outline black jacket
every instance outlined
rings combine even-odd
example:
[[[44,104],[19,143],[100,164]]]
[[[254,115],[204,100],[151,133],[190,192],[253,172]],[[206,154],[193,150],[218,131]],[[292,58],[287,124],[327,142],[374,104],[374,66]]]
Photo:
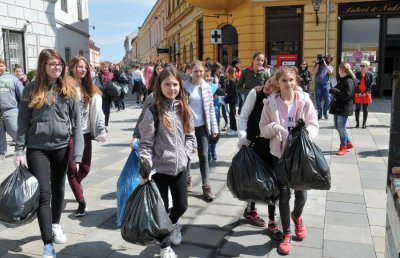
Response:
[[[352,116],[353,112],[353,99],[355,88],[357,84],[355,80],[349,75],[340,79],[338,85],[330,90],[333,98],[330,105],[329,113],[338,115],[347,116]]]
[[[373,83],[373,74],[370,72],[368,70],[365,76],[366,92],[372,91],[371,90]],[[361,77],[362,79],[361,72],[357,72],[356,74],[356,78],[357,78],[359,82],[356,86],[355,89],[355,93],[363,93],[365,92],[360,92],[359,87],[359,83],[361,83]]]
[[[225,99],[225,103],[237,104],[238,95],[236,86],[236,82],[232,80],[226,80],[225,83],[225,92],[226,94]]]

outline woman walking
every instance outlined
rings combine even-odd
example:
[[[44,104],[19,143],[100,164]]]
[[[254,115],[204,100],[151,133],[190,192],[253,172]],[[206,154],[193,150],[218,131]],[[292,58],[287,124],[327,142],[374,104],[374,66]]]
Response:
[[[139,125],[140,138],[139,153],[141,158],[149,167],[156,171],[152,177],[144,174],[141,175],[141,184],[145,183],[149,179],[154,180],[158,188],[164,203],[167,213],[169,201],[168,191],[170,188],[172,199],[172,207],[169,213],[169,216],[174,227],[171,236],[162,240],[160,254],[161,258],[172,258],[177,257],[171,247],[171,243],[175,245],[180,245],[182,238],[180,228],[178,221],[186,210],[188,205],[187,184],[187,164],[190,159],[193,146],[193,125],[191,121],[191,112],[184,92],[183,85],[178,72],[175,68],[167,67],[160,74],[155,85],[155,90],[153,93],[153,104],[150,108],[146,109],[143,119]]]
[[[356,128],[359,128],[359,119],[361,106],[363,110],[363,119],[362,128],[366,130],[366,123],[368,115],[368,105],[372,103],[371,89],[373,82],[373,74],[368,70],[370,66],[370,62],[366,61],[361,61],[360,68],[361,66],[361,71],[356,73],[356,77],[360,83],[355,88],[355,95],[354,100],[356,105],[355,114],[356,124]]]
[[[38,179],[40,192],[39,205],[37,214],[42,240],[44,244],[43,258],[51,258],[56,257],[53,242],[58,244],[65,243],[67,239],[60,225],[61,214],[63,207],[65,180],[70,153],[69,141],[72,134],[74,143],[73,152],[73,163],[80,163],[82,159],[83,145],[83,137],[76,89],[71,80],[67,79],[65,63],[60,54],[53,49],[43,49],[39,56],[36,75],[34,81],[28,84],[24,89],[18,116],[18,127],[16,145],[15,160],[16,166],[25,164],[24,152],[26,148],[26,159],[30,172]]]
[[[354,74],[351,69],[351,66],[347,63],[341,63],[339,66],[339,75],[340,77],[338,85],[330,90],[333,97],[330,108],[329,113],[334,115],[334,125],[336,129],[339,133],[340,141],[340,146],[338,151],[335,155],[343,155],[347,153],[347,150],[353,148],[353,145],[347,131],[346,127],[349,116],[352,116],[353,112],[353,99],[356,82],[356,78]]]
[[[79,170],[73,159],[73,151],[74,141],[72,137],[70,140],[70,156],[67,175],[70,186],[78,203],[78,208],[75,212],[75,217],[81,217],[86,215],[86,202],[83,193],[81,182],[88,174],[90,170],[92,153],[92,139],[102,142],[105,142],[107,134],[106,135],[104,120],[104,115],[102,109],[102,103],[101,92],[93,83],[92,78],[89,72],[89,64],[85,57],[79,56],[74,58],[70,61],[69,70],[69,74],[74,81],[79,101],[81,123],[84,140],[84,147],[82,161],[79,165]]]
[[[275,163],[281,158],[289,135],[292,128],[296,127],[296,121],[301,118],[305,121],[306,128],[311,139],[315,138],[318,134],[319,129],[317,116],[312,102],[308,94],[298,90],[297,77],[297,67],[282,66],[275,74],[278,84],[279,90],[271,95],[267,100],[264,100],[264,106],[259,124],[260,128],[260,136],[265,138],[270,139],[270,152],[273,156]],[[283,232],[284,236],[278,248],[278,252],[285,255],[289,254],[292,249],[292,240],[290,224],[290,219],[294,220],[296,239],[303,240],[306,236],[307,232],[301,217],[307,198],[307,190],[294,190],[295,195],[294,208],[290,213],[290,204],[291,192],[289,186],[281,185],[280,189],[279,208]]]

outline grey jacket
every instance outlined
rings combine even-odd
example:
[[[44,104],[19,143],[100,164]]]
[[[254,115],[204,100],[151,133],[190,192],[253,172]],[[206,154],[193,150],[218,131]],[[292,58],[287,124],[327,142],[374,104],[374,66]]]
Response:
[[[186,136],[183,130],[183,124],[180,118],[180,106],[178,100],[173,100],[165,103],[166,110],[165,114],[171,121],[174,129],[169,130],[163,126],[161,119],[159,121],[159,127],[156,133],[153,115],[148,107],[145,112],[143,119],[139,124],[140,139],[139,152],[140,157],[149,161],[151,167],[158,173],[174,176],[185,170],[190,159],[194,142],[193,137],[194,133],[193,131]]]
[[[54,150],[66,147],[69,145],[70,136],[72,135],[74,142],[74,162],[81,162],[83,151],[83,135],[81,126],[79,106],[78,100],[69,101],[64,99],[61,94],[55,95],[55,101],[53,101],[53,92],[50,88],[47,95],[49,104],[44,106],[40,109],[29,108],[28,106],[31,98],[31,94],[33,83],[29,83],[24,89],[19,109],[18,120],[18,126],[16,142],[16,155],[23,155],[24,148],[31,148],[47,150]]]
[[[2,74],[4,75],[0,75],[0,114],[10,109],[13,109],[18,108],[18,102],[21,98],[24,87],[20,81],[19,82],[18,78],[11,74]]]

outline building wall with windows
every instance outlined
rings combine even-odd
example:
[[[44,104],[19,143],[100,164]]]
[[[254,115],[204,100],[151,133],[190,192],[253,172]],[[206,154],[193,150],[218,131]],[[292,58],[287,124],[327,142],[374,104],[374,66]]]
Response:
[[[89,43],[90,59],[90,63],[94,68],[99,67],[100,67],[100,48],[96,46],[95,42],[92,40],[90,40]]]
[[[58,0],[55,6],[55,12],[57,32],[57,38],[56,43],[57,49],[68,64],[70,60],[73,56],[81,55],[89,59],[89,36],[90,38],[89,32],[88,1],[86,0],[69,1],[65,0]]]
[[[27,1],[6,1],[0,1],[0,57],[5,58],[7,63],[8,71],[12,71],[15,64],[21,65],[26,73],[32,69],[36,69],[38,56],[43,48],[56,48],[56,28],[54,15],[55,11],[55,4],[56,0],[37,0],[34,5]]]

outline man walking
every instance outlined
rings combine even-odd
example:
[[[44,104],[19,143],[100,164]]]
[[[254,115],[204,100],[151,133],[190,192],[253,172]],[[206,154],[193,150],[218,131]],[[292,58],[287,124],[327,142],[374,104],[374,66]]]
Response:
[[[330,96],[329,92],[330,86],[330,75],[333,74],[333,66],[329,65],[332,61],[333,57],[329,55],[325,57],[321,56],[323,55],[318,55],[317,59],[314,63],[314,67],[312,73],[315,77],[315,91],[316,105],[318,113],[318,119],[320,120],[323,114],[325,119],[328,119],[328,111],[330,103]],[[322,109],[322,97],[324,100],[324,104]]]

